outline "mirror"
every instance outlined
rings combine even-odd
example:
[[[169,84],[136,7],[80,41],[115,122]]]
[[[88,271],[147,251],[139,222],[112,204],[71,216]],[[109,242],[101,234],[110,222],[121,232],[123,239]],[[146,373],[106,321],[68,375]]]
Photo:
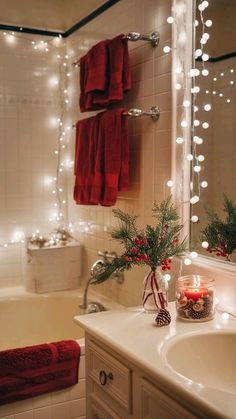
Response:
[[[192,185],[193,195],[200,195],[200,201],[191,207],[191,248],[196,250],[202,254],[215,257],[219,260],[236,262],[236,252],[234,251],[229,257],[225,256],[228,246],[223,234],[216,249],[207,249],[207,242],[202,245],[202,241],[208,242],[209,235],[213,234],[212,225],[207,215],[206,208],[212,210],[225,222],[227,214],[224,210],[224,195],[236,204],[236,191],[234,187],[236,178],[235,152],[236,148],[236,110],[235,106],[236,60],[236,28],[235,24],[236,4],[235,0],[214,0],[209,3],[203,11],[201,5],[208,2],[196,1],[195,16],[197,22],[195,28],[195,68],[201,72],[196,71],[195,83],[200,89],[199,93],[193,95],[193,144],[192,153],[194,157],[192,164]],[[209,54],[209,60],[203,61],[208,58],[204,54]],[[201,232],[208,231],[208,236]],[[234,220],[234,237],[236,232]],[[207,226],[208,230],[204,230]]]

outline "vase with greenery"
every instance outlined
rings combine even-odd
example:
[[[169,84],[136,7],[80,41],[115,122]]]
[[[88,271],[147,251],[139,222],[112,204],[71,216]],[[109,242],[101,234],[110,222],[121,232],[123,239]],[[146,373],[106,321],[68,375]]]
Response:
[[[139,229],[137,225],[137,216],[124,212],[119,209],[114,209],[113,214],[118,220],[118,227],[111,232],[111,237],[119,241],[123,248],[122,254],[110,263],[106,263],[103,270],[93,281],[93,283],[100,283],[106,281],[116,271],[130,270],[133,266],[147,265],[150,270],[144,281],[143,304],[146,311],[158,311],[167,307],[167,299],[165,289],[163,291],[163,277],[171,268],[171,258],[182,254],[185,249],[185,240],[180,241],[180,233],[182,229],[176,209],[171,201],[171,196],[159,204],[155,202],[152,211],[155,224],[153,225],[147,224],[144,229]]]

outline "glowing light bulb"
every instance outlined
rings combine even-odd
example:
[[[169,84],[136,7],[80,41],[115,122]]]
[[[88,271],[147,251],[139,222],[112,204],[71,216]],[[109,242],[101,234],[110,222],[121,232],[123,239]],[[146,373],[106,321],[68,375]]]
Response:
[[[198,106],[194,105],[194,112],[197,112],[199,110]]]
[[[177,137],[176,139],[176,143],[178,144],[182,144],[184,141],[185,140],[181,137]]]
[[[55,149],[54,154],[58,155],[60,153],[58,152],[60,151],[56,150]]]
[[[187,266],[191,265],[192,263],[191,259],[189,258],[185,258],[184,260],[184,264]]]
[[[182,70],[182,68],[181,67],[177,67],[175,70],[176,75],[177,74],[181,74]]]
[[[234,83],[233,79],[232,81],[231,79],[230,84],[233,85]]]
[[[194,259],[198,257],[198,253],[194,251],[193,250],[190,254],[191,258]]]
[[[206,181],[202,181],[200,185],[201,185],[202,188],[207,188],[208,186],[208,182]]]
[[[208,112],[209,111],[211,110],[211,105],[210,104],[206,104],[205,106],[204,104],[204,110]]]
[[[195,195],[194,196],[190,198],[190,203],[193,204],[197,204],[195,203],[199,202],[199,196]]]
[[[197,136],[194,136],[193,138],[193,142],[198,145],[204,144],[203,143],[203,139]]]
[[[189,100],[184,100],[183,103],[183,107],[190,107],[191,103]]]
[[[193,159],[193,155],[192,154],[188,154],[186,157],[186,158],[188,161],[192,161]]]
[[[57,57],[59,59],[62,57],[58,54]]]
[[[169,46],[164,46],[163,51],[165,53],[169,53],[171,51],[171,47]]]
[[[230,72],[233,73],[234,73],[234,69],[230,69]]]
[[[172,24],[174,22],[174,18],[171,16],[170,15],[167,19],[167,23]]]
[[[176,86],[176,90],[180,90],[182,86],[181,85],[180,83],[176,83],[175,88]]]
[[[230,316],[229,317],[229,313],[225,312],[221,314],[221,318],[224,320],[228,320]]]
[[[208,94],[210,93],[209,90],[206,90],[205,93]]]
[[[207,241],[203,241],[201,244],[201,246],[205,249],[207,249],[209,247],[209,243]]]
[[[207,69],[203,69],[202,72],[203,77],[204,76],[208,76],[209,75],[209,71]]]
[[[205,24],[207,27],[211,27],[213,23],[212,20],[208,19],[205,23]]]
[[[196,69],[191,69],[189,72],[190,77],[195,77],[200,75],[200,71],[199,70],[195,68]]]
[[[201,56],[203,52],[202,51],[201,49],[196,49],[195,52],[195,56],[196,58]]]
[[[197,165],[196,164],[193,168],[194,172],[199,173],[201,170],[201,166]]]
[[[173,187],[174,183],[172,180],[168,180],[166,184],[168,187]]]
[[[221,72],[220,75],[222,78],[224,76],[224,72]]]
[[[195,94],[200,92],[200,87],[198,86],[193,86],[195,87],[191,88],[191,93],[194,93]]]
[[[205,53],[202,55],[202,60],[204,61],[208,61],[209,59],[209,55]]]
[[[6,248],[8,247],[8,244],[6,243],[4,243],[3,247]]]
[[[199,219],[197,215],[194,215],[191,217],[191,221],[194,223],[198,222]]]
[[[232,101],[229,99],[227,99],[227,103],[230,103]]]
[[[209,123],[207,122],[203,122],[202,125],[203,130],[204,129],[208,129],[209,127]]]
[[[199,126],[200,125],[200,121],[198,120],[194,120],[193,124],[194,122],[194,126]]]
[[[197,159],[199,162],[203,162],[205,159],[204,155],[199,155],[198,157],[197,155]]]
[[[196,18],[195,23],[195,27],[199,26],[199,22]]]
[[[215,91],[211,92],[214,94],[212,95],[216,95],[217,92]]]
[[[188,127],[188,122],[186,120],[182,120],[181,123],[181,127],[185,128]]]

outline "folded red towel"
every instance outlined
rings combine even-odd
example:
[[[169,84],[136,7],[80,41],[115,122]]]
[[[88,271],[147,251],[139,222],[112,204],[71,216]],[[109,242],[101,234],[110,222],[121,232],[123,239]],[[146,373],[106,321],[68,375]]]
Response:
[[[78,383],[78,371],[80,356],[80,348],[77,342],[72,340],[67,340],[54,343],[38,345],[16,349],[1,351],[0,354],[0,405],[36,396],[45,393],[60,390]]]
[[[131,88],[131,75],[129,61],[128,42],[122,33],[113,39],[102,41],[95,45],[85,56],[80,59],[80,108],[82,112],[93,110],[101,109],[110,104],[123,100],[123,93],[127,91]]]
[[[116,202],[118,190],[127,190],[129,183],[129,154],[128,131],[128,125],[127,118],[123,116],[124,108],[120,108],[102,112],[93,117],[77,122],[76,139],[75,166],[75,177],[74,198],[77,204],[112,206]]]

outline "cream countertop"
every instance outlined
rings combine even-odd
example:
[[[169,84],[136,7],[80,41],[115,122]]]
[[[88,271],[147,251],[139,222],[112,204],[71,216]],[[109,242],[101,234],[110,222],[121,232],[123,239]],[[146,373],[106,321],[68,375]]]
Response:
[[[236,418],[236,399],[235,394],[218,390],[195,383],[175,372],[167,363],[165,359],[165,347],[169,345],[171,339],[175,340],[186,334],[193,333],[206,333],[217,330],[221,332],[225,330],[233,330],[236,334],[236,320],[233,319],[223,320],[218,312],[213,320],[206,322],[198,323],[186,322],[176,319],[175,307],[174,303],[170,303],[169,308],[172,318],[171,324],[160,328],[156,326],[154,321],[155,315],[144,313],[142,309],[137,307],[120,310],[116,310],[80,316],[77,316],[73,319],[86,331],[134,364],[136,365],[158,382],[163,390],[190,409],[199,417],[212,418],[232,419]],[[223,353],[222,356],[222,365],[218,367],[223,368]],[[183,353],[183,358],[187,355]]]

